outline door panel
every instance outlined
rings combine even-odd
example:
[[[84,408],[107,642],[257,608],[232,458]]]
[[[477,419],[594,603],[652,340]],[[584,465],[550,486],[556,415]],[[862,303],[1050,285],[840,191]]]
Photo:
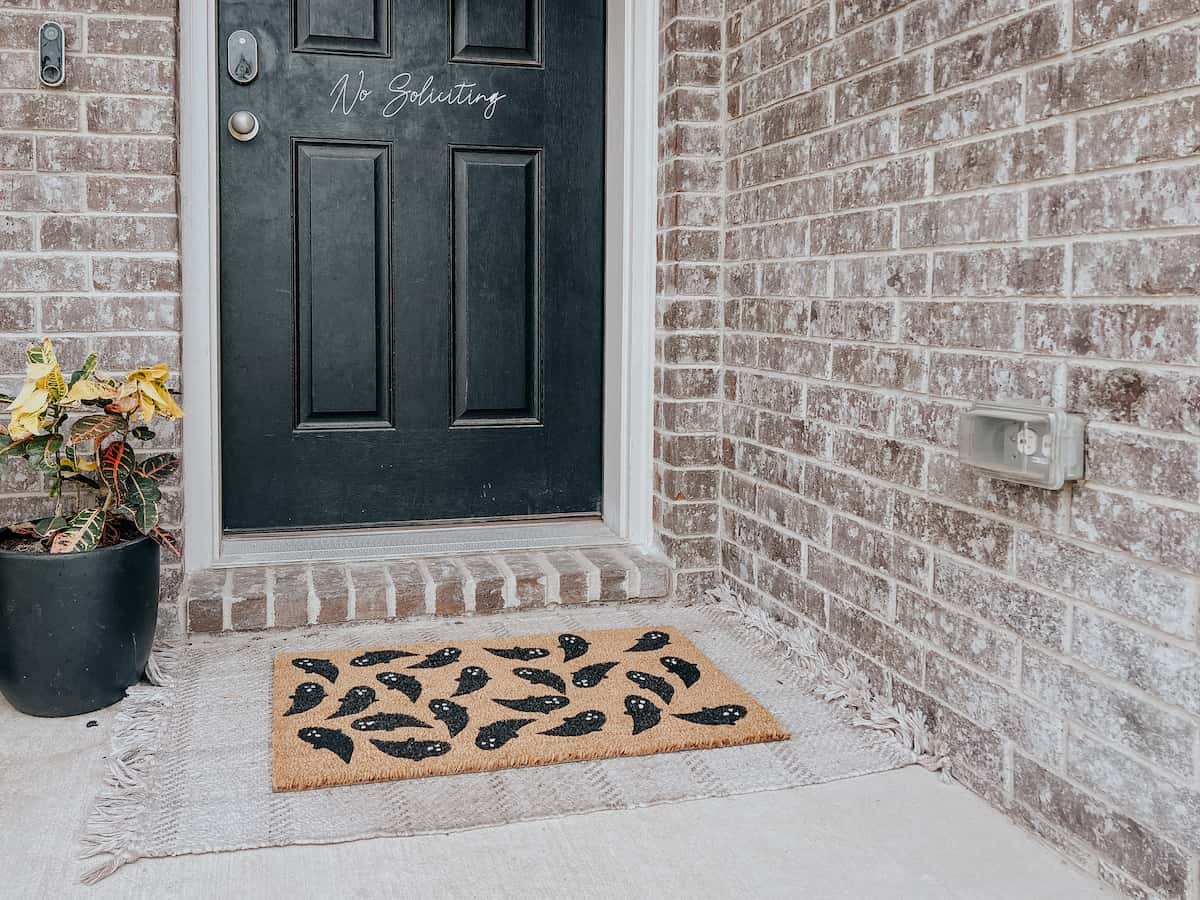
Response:
[[[452,0],[453,61],[537,66],[542,64],[541,51],[542,0]]]
[[[539,151],[454,149],[454,346],[456,405],[455,425],[540,424],[540,286],[541,252]]]
[[[389,9],[391,0],[295,0],[295,49],[299,51],[345,53],[386,56],[389,52]]]
[[[296,142],[296,249],[298,284],[298,428],[317,428],[354,423],[390,427],[391,361],[389,325],[391,310],[390,273],[390,166],[388,145],[315,143]]]
[[[249,85],[236,84],[219,64],[222,125],[235,110],[251,110],[262,122],[258,137],[245,144],[220,134],[223,510],[226,531],[269,531],[598,513],[601,501],[603,280],[604,0],[220,0],[220,35],[246,28],[260,40],[260,76]]]

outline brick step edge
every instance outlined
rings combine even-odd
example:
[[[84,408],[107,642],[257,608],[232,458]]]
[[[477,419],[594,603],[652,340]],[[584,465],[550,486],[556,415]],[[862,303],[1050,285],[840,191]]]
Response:
[[[548,606],[665,598],[671,594],[673,571],[665,558],[625,545],[614,547],[518,552],[359,562],[337,562],[204,570],[189,577],[184,587],[188,632],[210,634],[435,615],[452,616]]]

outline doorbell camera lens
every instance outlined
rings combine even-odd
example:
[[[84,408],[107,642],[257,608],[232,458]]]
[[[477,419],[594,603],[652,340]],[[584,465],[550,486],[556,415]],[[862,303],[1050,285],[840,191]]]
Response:
[[[45,87],[60,87],[65,81],[65,45],[63,28],[56,22],[45,22],[39,30],[39,79]]]

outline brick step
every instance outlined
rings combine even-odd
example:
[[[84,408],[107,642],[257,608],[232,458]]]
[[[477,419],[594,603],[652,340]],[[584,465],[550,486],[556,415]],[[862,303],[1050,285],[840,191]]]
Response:
[[[432,615],[455,616],[552,605],[664,598],[672,591],[672,569],[665,559],[626,545],[599,548],[445,556],[341,563],[337,562],[206,570],[190,576],[185,587],[188,631],[195,633],[220,633]]]

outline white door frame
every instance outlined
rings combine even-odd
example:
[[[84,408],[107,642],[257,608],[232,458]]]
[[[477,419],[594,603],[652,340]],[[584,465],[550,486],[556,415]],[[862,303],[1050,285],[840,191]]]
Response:
[[[606,288],[603,511],[602,522],[573,520],[389,529],[360,529],[302,534],[224,537],[221,528],[219,241],[217,138],[218,133],[216,0],[191,0],[180,4],[180,168],[183,317],[183,377],[187,414],[183,427],[185,567],[189,572],[214,566],[246,565],[320,558],[352,558],[592,544],[621,540],[648,547],[654,540],[651,509],[655,295],[658,50],[658,3],[653,0],[608,0],[606,168]]]

